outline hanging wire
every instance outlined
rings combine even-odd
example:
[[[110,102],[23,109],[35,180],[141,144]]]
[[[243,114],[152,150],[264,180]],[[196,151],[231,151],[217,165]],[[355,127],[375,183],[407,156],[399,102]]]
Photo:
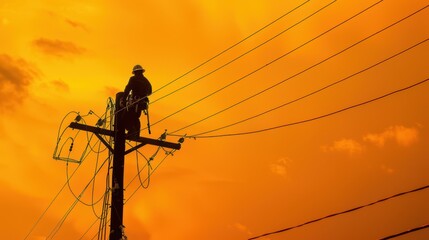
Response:
[[[339,110],[315,117],[299,121],[266,128],[251,131],[235,133],[230,133],[215,135],[202,135],[202,133],[186,136],[188,138],[216,138],[223,137],[240,136],[259,133],[270,131],[282,128],[314,121],[322,119],[330,116],[335,115],[348,110],[366,105],[390,96],[410,89],[416,87],[429,81],[429,77],[423,80],[415,83],[406,87],[402,88],[396,90],[380,96],[366,101],[343,108]]]
[[[269,23],[238,42],[229,47],[217,54],[205,61],[183,74],[177,78],[164,85],[158,89],[153,92],[154,93],[158,92],[159,91],[173,83],[184,77],[203,66],[218,57],[237,46],[262,31],[288,15],[295,11],[310,1],[308,0],[293,8],[293,9],[288,11],[279,17]]]
[[[308,221],[304,223],[289,227],[279,230],[259,235],[255,237],[249,238],[249,240],[252,240],[272,235],[281,233],[305,226],[314,223],[341,215],[359,210],[366,208],[373,205],[379,204],[398,197],[409,194],[417,192],[428,189],[429,185],[427,185],[418,188],[398,193],[388,197],[356,207],[343,211],[335,213],[330,214],[324,217],[323,217]]]
[[[140,182],[144,184],[139,185],[125,201],[124,204],[125,204],[131,200],[135,195],[138,190],[145,185],[145,181],[146,183],[153,174],[154,174],[161,164],[165,161],[168,156],[173,156],[173,155],[176,150],[172,150],[168,152],[167,152],[163,159],[160,161],[145,179]],[[148,167],[148,163],[139,170],[139,171],[130,181],[127,185],[126,185],[124,190],[127,190],[131,183],[135,181],[138,177],[139,173],[145,169],[145,167]],[[90,229],[96,224],[99,219],[95,219],[94,221],[81,237],[82,240],[84,236],[89,233]],[[91,238],[94,239],[99,234],[97,233]],[[107,218],[107,221],[110,221],[110,218]],[[151,155],[154,157],[157,155]]]
[[[388,61],[422,44],[428,42],[429,38],[426,39],[403,50],[393,55],[352,74],[346,77],[325,86],[305,95],[295,99],[282,104],[276,107],[267,110],[263,112],[230,124],[214,129],[201,133],[193,135],[193,137],[210,133],[225,129],[245,122],[261,116],[289,105],[321,92],[336,85],[352,78],[367,71]],[[195,125],[204,121],[236,106],[257,96],[265,92],[271,88],[267,88],[252,95],[232,105],[206,117],[202,119],[178,129],[167,134],[173,136],[183,136],[179,134],[174,134],[180,131]]]
[[[171,95],[176,92],[181,90],[186,87],[194,83],[199,81],[204,78],[223,68],[242,57],[271,41],[287,31],[300,24],[329,6],[337,1],[335,0],[328,4],[296,23],[274,36],[243,54],[239,56],[225,64],[219,67],[207,74],[178,89],[175,90],[151,102],[150,105],[166,97]],[[271,23],[267,25],[253,34],[244,39],[238,43],[229,48],[200,65],[186,73],[166,85],[170,85],[171,83],[176,81],[192,72],[198,68],[204,65],[210,61],[221,55],[225,52],[229,50],[254,35],[258,32],[264,29],[284,17],[296,10],[303,5],[309,1],[307,1],[290,11],[286,13],[282,16]],[[122,111],[138,103],[149,96],[149,95],[141,98],[131,104],[120,109],[114,113],[117,114]],[[167,86],[164,86],[159,89],[153,92],[154,93]],[[145,130],[145,128],[141,130]]]
[[[418,227],[402,232],[386,237],[379,239],[382,240],[386,240],[395,238],[411,233],[422,230],[428,228],[429,228],[429,224],[425,225]]]
[[[352,19],[362,14],[382,2],[384,0],[380,0],[363,10],[345,20],[331,28],[327,30],[313,38],[307,41],[303,44],[265,64],[254,70],[240,78],[232,82],[231,82],[224,86],[190,104],[189,104],[182,108],[164,117],[152,124],[153,126],[179,113],[188,108],[193,106],[202,101],[214,95],[235,84],[250,76],[263,69],[285,57],[297,50],[319,38],[351,20]],[[358,42],[348,48],[351,48],[355,45],[359,44],[361,42]],[[340,52],[335,55],[330,57],[332,58],[343,52]],[[349,50],[346,49],[342,51]],[[324,62],[320,62],[320,64]],[[327,61],[328,59],[324,60]],[[280,84],[280,83],[275,86]]]
[[[206,74],[177,89],[151,102],[153,104],[160,100],[165,98],[191,85],[201,80],[218,71],[250,53],[275,39],[290,30],[307,20],[323,10],[337,1],[335,0],[314,12],[296,23],[280,32],[272,37],[261,43],[237,57],[218,67]],[[296,8],[291,11],[288,14],[297,9],[298,8]],[[299,7],[302,6],[301,4]]]

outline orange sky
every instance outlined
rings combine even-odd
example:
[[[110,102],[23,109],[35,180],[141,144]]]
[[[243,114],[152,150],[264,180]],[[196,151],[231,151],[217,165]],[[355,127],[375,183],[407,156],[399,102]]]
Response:
[[[67,186],[47,208],[66,181],[66,162],[52,159],[61,120],[71,110],[85,115],[91,110],[95,113],[84,118],[92,126],[106,109],[107,98],[124,89],[134,64],[142,64],[146,70],[145,74],[156,90],[253,33],[304,2],[300,1],[134,1],[110,3],[103,1],[26,1],[0,1],[0,116],[0,179],[1,195],[0,202],[2,239],[45,239],[54,231],[53,239],[90,239],[96,234],[99,224],[90,227],[101,210],[101,202],[92,207],[78,203],[56,233],[55,228],[75,200]],[[152,176],[149,187],[133,193],[140,185],[137,179],[125,191],[124,223],[127,239],[174,240],[196,239],[217,240],[246,239],[355,207],[428,184],[429,158],[429,83],[424,83],[411,89],[345,112],[310,122],[255,134],[230,137],[186,139],[181,150],[166,158]],[[152,126],[152,138],[158,138],[164,131],[173,132],[230,106],[286,79],[283,83],[224,112],[178,132],[179,135],[192,135],[218,128],[258,114],[303,96],[342,79],[346,80],[321,92],[251,120],[208,134],[213,135],[254,131],[313,118],[372,99],[428,78],[429,36],[429,7],[369,38],[373,34],[425,7],[428,1],[384,1],[325,34],[321,34],[372,5],[378,1],[321,1],[308,2],[252,37],[152,95],[150,99],[154,101],[193,81],[197,82],[152,104],[150,108],[152,124],[235,81],[240,81]],[[429,223],[429,190],[423,190],[357,211],[265,238],[273,239],[378,239]],[[99,143],[94,139],[90,141],[94,148],[80,165],[69,163],[69,174],[79,166],[70,183],[75,195],[82,191],[106,156],[107,150],[97,154]],[[86,204],[101,198],[105,186],[106,167],[81,198]],[[125,184],[137,175],[135,154],[126,157]],[[79,158],[89,137],[79,132],[71,157]],[[428,228],[397,239],[420,239],[429,237]],[[353,77],[347,77],[408,49],[401,54]],[[143,155],[150,157],[157,149],[149,146],[141,149]],[[161,150],[151,165],[157,166],[166,155]],[[78,131],[67,130],[62,140],[74,137]],[[77,116],[72,114],[65,120],[65,126]],[[260,45],[286,29],[288,30],[265,44]],[[169,136],[167,140],[176,142],[179,137]],[[140,168],[144,160],[139,156]]]

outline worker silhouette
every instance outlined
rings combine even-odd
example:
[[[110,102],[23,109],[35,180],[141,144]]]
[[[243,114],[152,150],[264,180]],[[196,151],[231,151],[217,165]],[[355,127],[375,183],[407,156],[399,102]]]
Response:
[[[143,74],[145,71],[141,65],[134,65],[132,72],[134,75],[130,77],[129,81],[125,88],[124,93],[124,98],[126,99],[126,103],[127,109],[125,115],[125,128],[129,137],[134,138],[138,138],[140,131],[140,118],[142,111],[145,111],[145,114],[147,114],[148,104],[149,102],[148,97],[152,92],[152,86],[148,80]]]

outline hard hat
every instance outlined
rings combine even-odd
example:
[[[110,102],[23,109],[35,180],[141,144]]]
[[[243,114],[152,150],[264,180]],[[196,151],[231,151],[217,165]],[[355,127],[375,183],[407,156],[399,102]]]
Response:
[[[142,68],[142,66],[137,64],[137,65],[134,66],[132,72],[133,73],[137,71],[144,71],[142,72],[146,71]]]

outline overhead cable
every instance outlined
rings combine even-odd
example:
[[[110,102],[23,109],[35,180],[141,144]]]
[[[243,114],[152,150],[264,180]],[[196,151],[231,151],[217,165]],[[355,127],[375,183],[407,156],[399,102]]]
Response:
[[[104,164],[110,158],[106,158],[103,162],[100,168],[99,167],[92,178],[75,199],[75,200],[54,228],[47,237],[47,239],[53,239],[53,238],[58,232],[69,215],[74,208],[80,201],[80,199],[91,184],[91,183],[97,175],[102,168]]]
[[[176,150],[173,150],[169,152],[166,152],[166,156],[161,160],[144,180],[140,180],[141,182],[139,185],[130,195],[124,202],[124,205],[134,196],[140,188],[144,186],[144,183],[148,181],[148,180],[155,172],[159,167],[165,160],[168,156],[172,156]],[[132,182],[139,177],[140,172],[146,167],[148,167],[148,164],[145,165],[145,166],[141,168],[138,172],[130,181],[126,186],[124,190],[127,190],[128,186],[131,185]],[[85,232],[81,237],[80,239],[82,239],[99,220],[98,218],[94,220],[94,221]],[[99,234],[97,233],[98,234],[94,235],[92,239],[93,239]]]
[[[265,41],[249,50],[235,58],[222,65],[218,67],[206,74],[175,90],[151,102],[151,104],[152,104],[158,101],[179,91],[193,84],[214,73],[227,66],[248,54],[252,52],[283,34],[293,28],[297,26],[305,21],[323,10],[337,1],[335,0],[334,0],[306,17],[289,27]]]
[[[394,58],[422,44],[428,42],[429,38],[426,39],[403,50],[363,69],[348,76],[312,92],[298,98],[287,102],[258,114],[224,126],[208,131],[198,134],[192,136],[196,136],[210,133],[224,129],[233,126],[237,125],[250,120],[261,116],[296,102],[325,90],[338,84],[350,79],[355,76],[361,74]],[[180,131],[195,125],[204,121],[234,107],[251,99],[265,92],[271,88],[267,88],[240,101],[206,117],[176,130],[169,133],[168,135],[173,136],[183,136],[179,134],[174,134]]]
[[[69,181],[75,174],[82,165],[87,156],[84,153],[80,159],[80,163],[67,179],[58,192],[53,198],[46,208],[32,226],[27,234],[24,239],[24,240],[28,239],[28,238],[43,218],[62,192],[68,185]],[[58,145],[61,140],[61,139],[67,128],[66,128],[62,131],[61,132],[61,127],[64,121],[68,115],[72,113],[76,114],[79,118],[79,120],[83,120],[82,116],[80,116],[78,112],[74,111],[71,111],[64,116],[60,124],[58,131],[57,141],[53,156],[54,160],[60,157],[61,149],[57,156]]]
[[[249,238],[249,240],[257,239],[271,235],[277,234],[308,225],[317,222],[330,218],[334,217],[348,213],[363,209],[364,208],[377,204],[396,198],[405,195],[421,191],[429,188],[429,184],[425,186],[421,187],[411,190],[395,194],[391,196],[366,204],[343,211],[327,215],[327,216],[319,218],[297,225],[279,230],[263,234],[260,235],[255,237]]]
[[[367,11],[383,1],[384,0],[380,0],[363,10],[338,24],[306,42],[305,43],[286,53],[267,63],[238,79],[232,82],[231,82],[224,86],[192,103],[172,113],[152,124],[152,126],[157,124],[172,116],[177,114],[186,109],[212,96],[233,85],[239,82],[257,72],[272,64],[286,56],[308,44],[326,34],[342,25],[361,14]],[[342,52],[338,53],[337,54],[337,55],[341,53]],[[358,43],[354,44],[357,45]],[[346,51],[347,49],[343,50]],[[321,64],[322,62],[318,63]]]
[[[238,42],[229,47],[215,55],[207,60],[188,71],[177,78],[164,85],[153,92],[154,93],[155,93],[184,77],[194,71],[203,66],[209,62],[220,56],[226,52],[237,46],[253,36],[272,25],[296,10],[310,1],[311,0],[306,0],[306,1],[297,6],[291,10],[288,11],[279,17],[251,34]]]
[[[366,105],[373,102],[377,101],[390,96],[410,89],[418,86],[429,81],[429,78],[426,79],[413,84],[403,88],[396,90],[375,98],[353,105],[346,107],[336,111],[315,117],[308,119],[276,126],[257,130],[244,132],[234,133],[221,134],[217,135],[203,135],[201,133],[194,135],[189,135],[185,138],[215,138],[224,137],[239,136],[253,134],[270,131],[282,128],[314,121],[338,114],[342,112]],[[170,134],[173,135],[175,134]]]
[[[392,239],[398,237],[414,232],[425,229],[425,228],[429,228],[429,224],[425,225],[415,228],[399,233],[386,237],[385,237],[379,240],[385,240]]]

